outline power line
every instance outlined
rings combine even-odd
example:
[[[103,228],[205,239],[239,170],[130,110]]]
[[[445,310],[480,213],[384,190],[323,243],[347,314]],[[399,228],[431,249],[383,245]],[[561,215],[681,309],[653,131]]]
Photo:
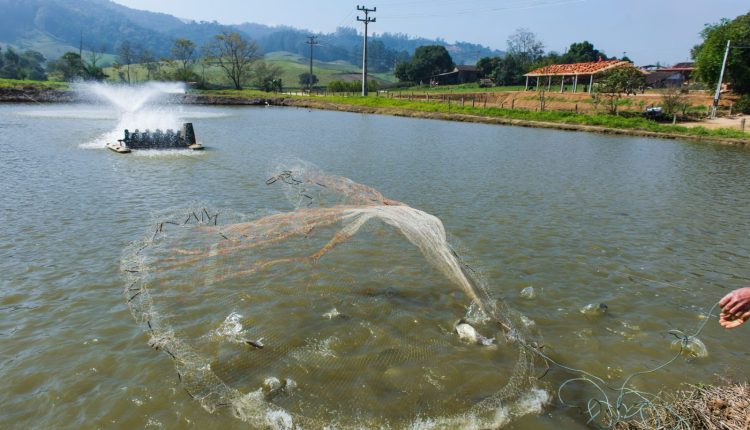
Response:
[[[376,18],[370,18],[368,13],[377,11],[376,7],[369,9],[364,6],[357,6],[357,10],[363,12],[365,16],[364,20],[358,16],[356,21],[363,22],[365,26],[364,37],[363,62],[362,89],[362,96],[368,96],[367,83],[367,73],[368,33],[368,24],[376,22]]]

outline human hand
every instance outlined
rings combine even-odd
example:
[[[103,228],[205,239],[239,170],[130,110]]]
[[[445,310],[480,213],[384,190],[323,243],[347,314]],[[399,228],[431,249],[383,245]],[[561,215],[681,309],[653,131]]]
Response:
[[[738,316],[733,314],[722,312],[719,317],[719,324],[723,327],[729,329],[738,327],[750,318],[750,311]]]
[[[719,320],[720,325],[726,328],[735,328],[742,324],[750,318],[750,287],[745,287],[733,291],[722,298],[719,304],[722,308]]]

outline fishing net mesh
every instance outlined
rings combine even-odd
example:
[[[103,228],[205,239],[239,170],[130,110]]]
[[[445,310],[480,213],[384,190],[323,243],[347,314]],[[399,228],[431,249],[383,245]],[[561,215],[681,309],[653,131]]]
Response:
[[[150,335],[149,345],[171,357],[185,390],[209,412],[225,409],[241,419],[261,427],[288,428],[312,427],[367,428],[498,427],[520,414],[536,411],[546,395],[533,384],[539,373],[529,346],[541,342],[531,323],[492,294],[484,279],[460,258],[448,243],[442,222],[434,216],[383,196],[376,190],[341,177],[329,175],[307,165],[283,169],[267,183],[284,191],[296,210],[251,216],[199,206],[160,215],[144,239],[130,245],[123,255],[122,268],[127,278],[125,297],[136,321],[142,324]],[[453,326],[462,319],[489,340],[483,343],[458,338]]]

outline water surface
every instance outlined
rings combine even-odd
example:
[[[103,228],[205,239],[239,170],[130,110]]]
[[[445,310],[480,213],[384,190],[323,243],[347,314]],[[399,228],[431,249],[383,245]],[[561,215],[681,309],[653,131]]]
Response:
[[[656,365],[672,357],[670,329],[692,330],[700,324],[706,310],[727,292],[749,282],[750,152],[742,148],[663,140],[281,108],[184,108],[183,115],[194,122],[199,141],[209,148],[203,153],[116,154],[102,148],[101,136],[111,133],[118,119],[87,106],[0,105],[0,170],[2,174],[0,249],[0,372],[3,376],[0,422],[2,428],[220,428],[245,426],[227,413],[207,414],[182,389],[168,356],[150,349],[142,329],[135,324],[122,297],[123,281],[118,268],[123,248],[143,235],[156,212],[200,202],[248,213],[260,210],[290,210],[289,201],[264,182],[279,162],[296,156],[334,174],[345,176],[441,218],[454,243],[472,265],[481,269],[496,294],[536,323],[551,355],[566,363],[617,381],[630,373]],[[726,332],[712,319],[700,337],[710,351],[707,358],[679,360],[667,369],[634,381],[636,388],[652,391],[677,388],[683,383],[714,382],[716,374],[742,377],[750,372],[746,328]],[[512,425],[517,428],[583,428],[585,420],[574,410],[559,407],[555,401],[541,415],[524,417]],[[589,318],[579,311],[589,303],[607,303],[610,312],[602,318]],[[553,370],[541,384],[551,393],[569,374]],[[368,268],[368,260],[333,256],[351,265]],[[525,287],[534,286],[536,298],[528,301],[519,294]],[[586,392],[573,391],[570,401],[584,403]]]

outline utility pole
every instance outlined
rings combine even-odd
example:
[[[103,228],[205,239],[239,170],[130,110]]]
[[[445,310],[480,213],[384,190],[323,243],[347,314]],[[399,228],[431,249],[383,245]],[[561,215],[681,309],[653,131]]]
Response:
[[[79,61],[80,73],[83,74],[83,65],[82,50],[83,42],[82,29],[80,32],[79,51]]]
[[[368,33],[368,24],[376,22],[376,18],[370,18],[369,15],[370,12],[376,12],[377,8],[368,9],[367,7],[363,6],[357,6],[357,10],[363,12],[365,16],[364,20],[357,15],[357,21],[364,22],[365,27],[364,36],[363,61],[362,89],[362,96],[368,96],[367,83],[367,59],[368,47],[367,43]]]
[[[317,41],[317,36],[307,36],[308,40],[306,44],[310,45],[310,68],[308,80],[308,90],[310,94],[312,89],[313,81],[313,50],[314,46],[320,44]]]
[[[730,50],[730,43],[732,42],[728,39],[720,73],[720,74],[715,95],[714,98],[712,111],[710,116],[712,119],[716,117],[717,110],[720,98],[721,87],[722,83],[729,52]]]

